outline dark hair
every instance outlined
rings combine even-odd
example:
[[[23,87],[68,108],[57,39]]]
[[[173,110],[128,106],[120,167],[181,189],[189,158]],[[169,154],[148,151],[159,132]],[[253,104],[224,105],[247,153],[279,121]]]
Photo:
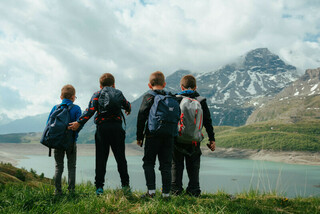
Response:
[[[163,73],[159,71],[155,71],[157,72],[152,73],[149,78],[149,83],[153,86],[162,86],[165,82],[165,77]]]
[[[100,85],[104,87],[106,86],[110,86],[114,85],[115,81],[114,76],[112,74],[108,73],[104,73],[103,76],[102,74],[99,80],[100,80]]]
[[[181,78],[180,85],[184,87],[186,89],[190,89],[188,88],[194,89],[196,86],[196,80],[194,76],[192,75],[186,75]]]
[[[64,86],[63,86],[61,90],[61,97],[64,99],[71,99],[73,95],[74,97],[75,93],[75,89],[72,85],[68,84]]]

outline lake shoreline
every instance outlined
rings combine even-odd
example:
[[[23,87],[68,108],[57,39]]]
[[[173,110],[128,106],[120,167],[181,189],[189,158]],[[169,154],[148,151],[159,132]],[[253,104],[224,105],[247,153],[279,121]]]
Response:
[[[212,152],[205,146],[201,148],[203,155],[209,157],[236,159],[246,159],[266,161],[281,162],[290,164],[313,165],[320,165],[320,152],[308,152],[286,151],[255,150],[246,149],[230,148],[217,148],[216,151]],[[29,155],[48,155],[49,149],[43,145],[37,144],[26,144],[4,143],[0,143],[0,162],[9,163],[17,165],[20,159],[24,159]],[[95,156],[95,144],[77,144],[77,156]],[[126,156],[143,156],[143,149],[135,144],[126,144]],[[109,153],[112,155],[112,152]]]
[[[212,152],[208,149],[203,147],[202,152],[204,156],[220,158],[245,159],[264,161],[281,162],[289,164],[310,165],[320,166],[320,152],[312,152],[290,151],[282,151],[260,150],[243,149],[235,148],[217,148],[215,152]]]

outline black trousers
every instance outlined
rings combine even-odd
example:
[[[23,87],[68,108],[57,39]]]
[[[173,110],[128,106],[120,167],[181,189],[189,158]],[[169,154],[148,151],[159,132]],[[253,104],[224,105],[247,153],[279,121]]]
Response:
[[[55,176],[54,176],[56,192],[60,192],[62,191],[61,186],[62,175],[64,168],[64,159],[65,155],[67,156],[68,176],[68,190],[70,191],[74,191],[75,187],[76,179],[76,168],[77,150],[76,143],[70,145],[70,149],[69,147],[65,152],[64,150],[54,149],[55,167]]]
[[[97,188],[105,186],[104,185],[106,171],[106,167],[110,149],[111,148],[117,163],[118,171],[120,175],[121,181],[121,186],[129,186],[129,178],[126,159],[125,154],[125,133],[120,122],[108,122],[97,125],[97,128],[95,136],[96,154],[96,169],[95,184]]]
[[[145,175],[146,183],[148,190],[156,190],[155,175],[155,169],[154,171],[156,158],[158,155],[159,165],[159,170],[161,171],[162,183],[162,193],[169,193],[171,189],[171,177],[172,155],[173,144],[174,138],[172,137],[161,137],[155,136],[157,137],[147,137],[145,144],[143,162],[143,167]]]
[[[187,154],[183,152],[176,148],[175,147],[173,151],[172,172],[172,192],[178,194],[182,193],[183,189],[183,182],[182,184],[184,165],[184,161],[186,164],[186,168],[189,180],[189,182],[186,191],[189,195],[199,196],[201,192],[199,182],[200,159],[201,153],[200,148],[196,148],[196,150],[200,150],[192,153],[193,154]]]

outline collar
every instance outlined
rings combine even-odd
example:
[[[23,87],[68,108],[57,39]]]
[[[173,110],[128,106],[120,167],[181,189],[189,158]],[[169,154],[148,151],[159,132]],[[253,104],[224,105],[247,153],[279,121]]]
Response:
[[[185,91],[180,91],[182,92],[178,93],[178,95],[191,94],[192,94],[196,91],[192,90],[183,90]]]
[[[63,99],[61,104],[64,104],[69,105],[73,103],[70,99]]]

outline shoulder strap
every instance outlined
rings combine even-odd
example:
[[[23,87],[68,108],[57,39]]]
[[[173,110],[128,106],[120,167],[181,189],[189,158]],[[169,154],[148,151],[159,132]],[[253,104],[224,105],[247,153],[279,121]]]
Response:
[[[68,105],[68,111],[70,111],[74,106],[73,102],[72,104]]]
[[[206,98],[201,96],[197,96],[199,97],[194,98],[201,103],[203,100],[206,100]]]

